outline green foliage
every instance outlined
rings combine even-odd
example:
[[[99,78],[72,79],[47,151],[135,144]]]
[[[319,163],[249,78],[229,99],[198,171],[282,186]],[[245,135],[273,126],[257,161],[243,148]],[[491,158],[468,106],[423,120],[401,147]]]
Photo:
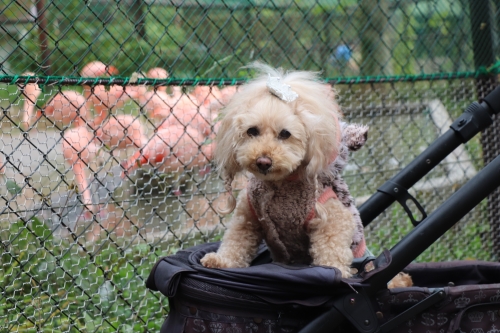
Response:
[[[417,262],[433,262],[448,261],[451,257],[454,260],[495,260],[492,250],[494,244],[491,236],[491,227],[487,222],[477,217],[484,216],[487,209],[487,202],[483,201],[475,210],[466,216],[416,259]],[[402,239],[402,238],[413,230],[413,226],[402,206],[396,203],[390,209],[382,218],[379,225],[373,233],[368,232],[367,244],[369,249],[376,255],[380,254],[385,248],[389,249]],[[370,242],[370,236],[375,240],[385,240],[382,242]],[[457,239],[467,240],[464,242],[456,242]],[[422,197],[416,199],[422,201]]]
[[[180,7],[144,2],[137,9],[132,3],[52,0],[48,2],[46,12],[50,69],[53,75],[75,76],[88,61],[98,60],[115,65],[123,77],[157,66],[165,67],[173,77],[190,78],[208,75],[212,77],[238,77],[247,74],[241,67],[257,59],[276,66],[322,71],[324,77],[389,74],[407,75],[433,72],[471,70],[473,62],[466,9],[462,3],[446,0],[431,2],[400,2],[396,7],[388,0],[377,2],[376,8],[385,8],[380,12],[384,27],[374,27],[363,15],[363,6],[369,2],[349,0],[335,1],[318,0],[296,1],[244,1],[184,1]],[[19,74],[28,70],[43,74],[47,64],[42,57],[37,25],[29,23],[17,24],[14,29],[0,38],[0,45],[11,45],[14,49],[7,57],[8,66],[14,73]],[[334,54],[338,45],[349,45],[353,52],[353,60],[346,64],[334,59]],[[21,18],[28,5],[17,1],[8,12],[10,19]],[[363,68],[380,57],[385,60],[375,66],[378,72],[363,73]],[[145,33],[140,33],[137,27],[143,24]]]
[[[9,179],[9,180],[6,181],[6,185],[7,189],[10,194],[15,195],[19,194],[22,190],[21,188],[18,184],[13,181]]]
[[[67,331],[72,327],[84,332],[135,331],[158,331],[168,312],[168,305],[166,301],[161,301],[159,295],[148,291],[145,286],[145,281],[155,262],[166,253],[147,244],[133,244],[125,250],[112,242],[103,245],[100,251],[93,252],[81,244],[54,238],[51,231],[43,221],[34,217],[27,221],[21,219],[11,225],[9,229],[1,231],[0,238],[3,249],[0,258],[0,286],[1,290],[0,313],[0,326],[9,331]]]

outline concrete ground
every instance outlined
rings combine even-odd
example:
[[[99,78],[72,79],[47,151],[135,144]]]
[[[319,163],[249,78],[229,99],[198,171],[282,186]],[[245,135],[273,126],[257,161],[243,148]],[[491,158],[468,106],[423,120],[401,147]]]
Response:
[[[211,206],[211,201],[216,199],[223,187],[218,178],[211,175],[199,176],[196,171],[176,175],[158,175],[145,168],[141,169],[129,179],[122,179],[119,161],[127,156],[131,152],[121,151],[113,158],[105,149],[91,166],[92,170],[97,170],[97,178],[90,174],[88,179],[92,186],[93,202],[100,208],[95,220],[89,219],[77,195],[72,170],[63,158],[61,131],[39,126],[23,134],[16,126],[7,126],[4,122],[0,136],[0,157],[4,160],[9,157],[0,180],[0,230],[6,228],[8,224],[21,218],[28,219],[34,216],[44,220],[54,231],[54,235],[66,237],[78,227],[105,228],[117,237],[127,236],[138,237],[151,241],[181,237],[197,229],[211,228],[219,222],[219,218]],[[182,187],[182,193],[179,197],[172,194],[172,187]]]

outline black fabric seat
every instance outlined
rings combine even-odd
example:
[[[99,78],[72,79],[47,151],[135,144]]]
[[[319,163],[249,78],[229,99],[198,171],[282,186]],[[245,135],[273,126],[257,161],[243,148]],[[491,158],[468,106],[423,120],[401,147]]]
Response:
[[[146,283],[149,289],[159,291],[169,298],[170,312],[161,332],[194,332],[203,330],[200,325],[211,325],[215,327],[241,329],[243,333],[247,327],[269,333],[269,325],[287,332],[296,332],[308,322],[325,310],[328,301],[340,293],[344,293],[359,284],[360,280],[353,279],[343,280],[337,268],[308,265],[285,265],[273,263],[265,246],[261,246],[257,256],[250,267],[230,269],[211,269],[203,267],[199,260],[207,253],[216,251],[221,243],[209,243],[179,251],[174,255],[162,258],[153,268]]]

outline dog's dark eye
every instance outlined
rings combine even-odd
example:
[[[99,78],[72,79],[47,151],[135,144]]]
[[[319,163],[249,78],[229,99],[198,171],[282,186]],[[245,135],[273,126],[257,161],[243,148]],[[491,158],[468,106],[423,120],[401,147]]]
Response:
[[[279,133],[278,138],[283,140],[288,139],[291,135],[292,134],[288,131],[284,129]]]
[[[257,136],[260,134],[259,129],[256,127],[252,127],[247,130],[247,134],[252,137]]]

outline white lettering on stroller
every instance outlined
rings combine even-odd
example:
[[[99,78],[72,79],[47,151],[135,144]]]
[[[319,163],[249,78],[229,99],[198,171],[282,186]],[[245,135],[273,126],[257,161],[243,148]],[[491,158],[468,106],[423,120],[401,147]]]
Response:
[[[273,329],[276,324],[274,321],[270,320],[266,320],[264,323],[264,324],[268,329],[268,333],[274,333],[274,330]]]
[[[480,290],[478,295],[473,296],[475,297],[473,298],[478,299],[479,299],[481,302],[483,298],[486,298],[486,295],[482,292],[484,291]]]
[[[474,311],[468,314],[468,316],[469,320],[472,322],[481,322],[483,317],[484,317],[484,313],[479,311]]]
[[[499,302],[500,300],[500,290],[497,290],[496,295],[491,297],[490,296],[490,301],[493,302]]]
[[[461,297],[456,299],[454,302],[456,306],[456,308],[462,308],[466,307],[469,303],[470,302],[470,298],[465,297],[465,292],[464,294],[463,292]]]
[[[199,332],[203,332],[207,329],[206,328],[204,324],[204,321],[200,319],[196,319],[192,321],[194,322],[193,323],[196,327],[193,328],[194,331]]]
[[[420,322],[424,325],[427,326],[434,326],[435,322],[435,320],[431,318],[434,316],[434,315],[430,313],[424,313],[420,316],[424,319]]]
[[[223,328],[223,324],[221,323],[213,322],[212,321],[209,325],[211,332],[216,333],[221,333]]]
[[[253,323],[254,322],[250,322],[246,325],[245,329],[247,333],[251,333],[256,332],[258,331],[258,327],[257,324]]]
[[[499,333],[500,331],[494,326],[496,325],[492,325],[492,329],[486,332],[489,333]]]
[[[489,320],[492,322],[496,321],[498,318],[497,313],[498,315],[498,311],[493,311],[489,310],[491,311],[487,311],[488,317],[489,315]]]
[[[447,323],[448,321],[448,317],[447,319],[446,313],[441,313],[437,314],[436,320],[434,319],[435,315],[436,314],[428,313],[423,313],[421,316],[422,319],[421,323],[426,326],[436,326],[441,326]]]
[[[399,299],[397,299],[397,298],[394,294],[388,302],[390,304],[395,304],[399,303]]]
[[[413,295],[411,294],[409,294],[408,297],[408,299],[403,301],[403,303],[417,303],[418,301],[417,299],[413,299]]]
[[[440,326],[441,326],[447,323],[448,321],[448,316],[447,318],[446,313],[439,313],[437,316],[437,325]]]
[[[231,323],[231,327],[226,328],[226,332],[229,333],[241,333],[242,331],[239,327],[238,328],[236,323]]]

